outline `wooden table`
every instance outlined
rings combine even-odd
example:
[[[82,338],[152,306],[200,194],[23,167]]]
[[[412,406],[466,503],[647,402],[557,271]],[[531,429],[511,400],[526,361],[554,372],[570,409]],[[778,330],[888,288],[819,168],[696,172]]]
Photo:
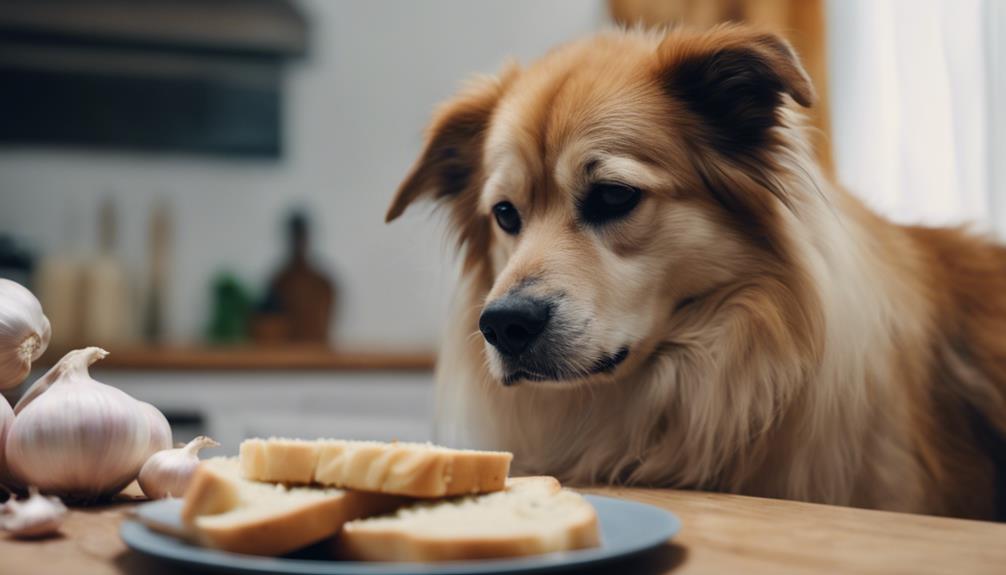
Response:
[[[666,490],[599,488],[587,492],[636,500],[668,509],[679,515],[684,525],[679,535],[659,550],[590,573],[664,574],[778,573],[873,573],[938,574],[1006,573],[1006,524],[1000,524],[872,511],[729,495]],[[102,508],[73,511],[64,527],[64,537],[40,541],[18,541],[0,537],[0,575],[36,574],[75,575],[191,573],[129,551],[118,537],[118,526],[133,504],[124,503]]]

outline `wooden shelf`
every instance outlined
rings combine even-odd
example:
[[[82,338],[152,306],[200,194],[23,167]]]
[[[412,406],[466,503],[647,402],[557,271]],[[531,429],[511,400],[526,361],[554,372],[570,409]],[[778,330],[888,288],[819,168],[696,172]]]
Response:
[[[253,346],[231,347],[178,347],[174,346],[152,347],[128,347],[118,348],[109,346],[109,356],[94,365],[94,369],[170,371],[207,371],[222,370],[245,371],[270,370],[343,371],[384,371],[413,372],[432,371],[435,360],[435,353],[409,352],[403,353],[339,351],[324,347],[257,347]],[[64,354],[58,351],[48,350],[37,363],[37,367],[49,367]]]

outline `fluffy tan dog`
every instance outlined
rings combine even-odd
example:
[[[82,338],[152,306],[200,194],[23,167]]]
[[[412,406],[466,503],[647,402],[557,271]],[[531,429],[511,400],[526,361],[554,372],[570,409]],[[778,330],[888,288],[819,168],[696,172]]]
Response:
[[[462,283],[437,371],[441,441],[512,449],[519,471],[553,474],[566,481],[698,488],[855,506],[977,517],[1003,517],[1006,421],[1006,250],[958,230],[903,227],[884,220],[824,177],[814,159],[798,107],[814,104],[814,89],[791,48],[780,38],[741,27],[721,27],[705,32],[611,33],[558,48],[525,70],[510,66],[497,77],[480,79],[438,110],[425,149],[388,210],[389,222],[421,196],[445,203],[463,255]]]

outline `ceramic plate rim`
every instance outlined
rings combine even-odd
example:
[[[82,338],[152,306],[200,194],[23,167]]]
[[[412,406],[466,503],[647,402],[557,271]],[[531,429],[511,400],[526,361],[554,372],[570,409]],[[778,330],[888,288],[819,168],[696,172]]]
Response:
[[[629,557],[664,544],[680,531],[681,523],[675,514],[662,508],[634,501],[596,495],[584,494],[585,499],[595,507],[602,532],[606,521],[616,520],[619,513],[644,514],[658,526],[647,536],[612,547],[604,542],[597,548],[532,556],[520,558],[432,563],[415,563],[324,561],[312,559],[258,557],[202,548],[181,542],[170,536],[152,531],[135,519],[127,518],[120,527],[120,535],[129,548],[144,555],[178,564],[203,567],[222,571],[252,573],[282,573],[294,575],[340,575],[352,573],[362,575],[440,574],[447,575],[509,573],[570,569]],[[165,504],[163,500],[145,505]]]

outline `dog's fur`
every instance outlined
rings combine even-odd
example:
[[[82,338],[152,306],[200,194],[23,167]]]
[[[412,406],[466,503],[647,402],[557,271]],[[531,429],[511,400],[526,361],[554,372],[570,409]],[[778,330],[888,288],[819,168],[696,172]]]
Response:
[[[789,45],[775,36],[743,27],[725,26],[702,32],[615,32],[561,47],[526,69],[509,66],[497,77],[478,80],[435,114],[425,149],[389,209],[389,222],[420,196],[432,197],[447,205],[463,254],[462,283],[437,370],[441,440],[510,449],[520,472],[553,474],[566,481],[696,488],[884,509],[978,517],[1001,517],[1006,416],[1006,250],[959,230],[903,227],[884,220],[827,179],[816,164],[798,108],[814,103],[814,89]],[[533,365],[546,380],[507,386],[507,366],[477,331],[484,304],[516,292],[548,298],[554,310],[543,345],[555,348],[554,365]],[[643,200],[627,218],[601,227],[584,225],[577,217],[577,201],[596,180],[619,181],[643,190]],[[490,215],[493,204],[505,198],[518,208],[524,225],[515,237],[502,232]],[[630,354],[615,368],[594,374],[588,368],[624,346]]]

